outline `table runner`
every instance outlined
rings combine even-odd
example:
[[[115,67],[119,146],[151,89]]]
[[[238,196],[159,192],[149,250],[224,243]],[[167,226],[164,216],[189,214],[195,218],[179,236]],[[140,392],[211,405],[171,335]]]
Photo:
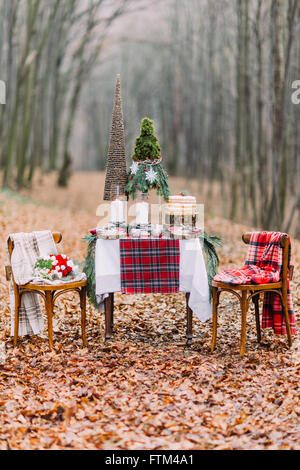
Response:
[[[179,265],[180,261],[179,240],[165,239],[120,239],[120,247],[121,291],[126,294],[149,293],[174,293],[179,291]]]

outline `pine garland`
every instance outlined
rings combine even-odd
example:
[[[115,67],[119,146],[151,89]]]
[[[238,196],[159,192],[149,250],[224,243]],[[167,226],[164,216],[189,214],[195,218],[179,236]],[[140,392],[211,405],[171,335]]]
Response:
[[[131,195],[134,200],[138,191],[143,193],[147,193],[151,189],[156,189],[157,195],[163,196],[165,201],[168,202],[171,193],[169,185],[167,172],[161,163],[153,165],[141,162],[137,162],[138,164],[136,173],[133,173],[131,169],[128,176],[128,183],[125,189],[127,195]],[[156,173],[156,179],[152,182],[147,179],[147,175],[151,170]]]
[[[90,302],[97,310],[99,310],[99,306],[97,302],[96,295],[96,288],[95,265],[95,251],[97,236],[95,235],[87,235],[83,240],[88,243],[87,253],[84,264],[83,268],[83,272],[87,275],[87,295]]]
[[[95,291],[96,286],[95,284],[96,280],[95,275],[95,257],[96,235],[88,235],[83,240],[88,243],[87,253],[83,268],[83,273],[84,271],[87,277],[87,295],[90,302],[97,310],[99,310],[99,306],[97,302]],[[206,256],[206,267],[209,287],[210,289],[210,299],[212,295],[212,288],[211,284],[214,277],[217,273],[219,263],[219,259],[215,247],[223,245],[220,238],[208,235],[206,232],[203,232],[203,246]]]
[[[223,246],[220,238],[215,236],[211,236],[204,232],[203,233],[203,246],[206,256],[206,266],[208,281],[210,292],[210,300],[212,297],[212,281],[218,271],[219,262],[219,258],[215,248],[217,246]]]

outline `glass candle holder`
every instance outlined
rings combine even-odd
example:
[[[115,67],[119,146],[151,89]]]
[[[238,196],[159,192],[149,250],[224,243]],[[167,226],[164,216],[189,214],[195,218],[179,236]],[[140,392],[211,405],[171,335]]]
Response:
[[[136,225],[141,226],[145,226],[149,224],[149,210],[148,193],[139,193],[137,196],[137,201],[135,205],[136,221]]]
[[[125,223],[125,203],[126,199],[125,196],[120,194],[120,186],[116,185],[111,189],[111,193],[110,216],[110,222],[115,225],[118,226]]]

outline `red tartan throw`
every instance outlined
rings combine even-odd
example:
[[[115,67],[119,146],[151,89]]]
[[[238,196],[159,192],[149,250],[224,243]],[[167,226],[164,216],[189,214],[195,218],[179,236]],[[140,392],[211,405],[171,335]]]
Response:
[[[245,284],[261,284],[279,282],[281,275],[283,250],[280,244],[280,239],[283,234],[279,232],[253,232],[251,236],[247,257],[244,267],[238,270],[225,270],[215,276],[214,280],[234,285]],[[283,308],[281,302],[280,296],[272,292],[264,294],[262,320],[262,328],[273,328],[275,334],[286,334]],[[288,280],[288,307],[291,331],[294,336],[296,333],[296,325],[289,279]],[[291,244],[289,247],[289,266],[291,255]]]
[[[180,257],[179,240],[127,239],[120,239],[121,292],[129,294],[140,293],[173,293],[179,291],[179,269]]]

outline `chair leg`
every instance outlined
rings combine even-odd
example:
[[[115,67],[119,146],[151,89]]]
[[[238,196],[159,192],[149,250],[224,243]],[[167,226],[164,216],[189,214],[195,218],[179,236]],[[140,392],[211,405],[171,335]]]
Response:
[[[259,294],[255,296],[252,298],[254,304],[255,310],[256,327],[257,333],[257,340],[259,344],[261,341],[261,329],[260,324],[259,307]]]
[[[214,350],[216,345],[217,333],[218,310],[219,294],[218,289],[217,287],[213,287],[213,329],[212,333],[211,352],[215,351]]]
[[[46,298],[46,303],[45,301],[46,306],[46,310],[48,322],[48,332],[49,348],[52,349],[53,347],[53,325],[52,321],[53,313],[53,292],[51,291],[47,291],[45,292]]]
[[[292,337],[291,331],[289,318],[288,307],[287,290],[286,292],[283,288],[282,293],[282,303],[284,311],[285,321],[286,328],[288,340],[288,344],[290,348],[291,347],[293,342]]]
[[[243,357],[245,353],[246,335],[246,331],[247,313],[248,307],[247,294],[247,290],[243,290],[242,292],[241,307],[242,312],[241,327],[241,338],[240,351],[240,355]]]
[[[190,296],[190,293],[186,293],[186,306],[187,322],[186,337],[187,341],[186,343],[188,347],[192,344],[192,339],[193,335],[192,330],[193,324],[193,320],[192,316],[193,314],[188,304]]]
[[[81,318],[81,326],[82,338],[83,346],[85,347],[87,346],[86,331],[86,298],[87,288],[88,287],[84,286],[79,290],[80,298]]]
[[[112,309],[111,305],[112,301],[111,294],[109,294],[109,295],[105,300],[104,304],[105,310],[105,340],[107,340],[111,338],[112,334],[112,321],[111,317],[112,313]]]
[[[18,293],[16,291],[15,294],[15,305],[14,324],[14,347],[18,346],[17,345],[18,340],[19,322],[19,313],[20,301],[20,297]]]

